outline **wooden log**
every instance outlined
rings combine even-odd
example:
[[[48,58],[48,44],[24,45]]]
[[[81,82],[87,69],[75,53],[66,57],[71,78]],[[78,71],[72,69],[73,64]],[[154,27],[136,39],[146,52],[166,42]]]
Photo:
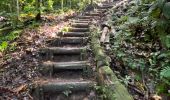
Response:
[[[43,68],[49,70],[50,68],[50,71],[52,66],[53,70],[52,68],[53,72],[54,70],[58,70],[62,69],[69,70],[69,69],[74,70],[78,70],[86,68],[90,66],[90,63],[87,61],[80,61],[66,62],[51,62],[47,61],[49,62],[43,62],[42,67]]]
[[[72,32],[88,32],[89,30],[89,28],[70,28],[69,31]]]
[[[84,51],[86,51],[87,47],[46,47],[48,48],[44,48],[40,49],[40,53],[44,53],[57,54],[61,54],[59,55],[64,54],[62,55],[71,54],[80,54]]]
[[[89,20],[72,20],[71,23],[89,23],[91,21]]]
[[[47,42],[51,42],[50,45],[57,46],[66,45],[64,44],[78,45],[80,44],[83,45],[87,44],[88,40],[88,37],[65,37],[63,38],[58,38],[51,40],[53,41],[49,41]]]
[[[85,37],[89,36],[90,33],[88,32],[63,32],[58,34],[61,36],[66,37]]]
[[[100,13],[94,13],[96,12],[92,13],[85,13],[85,15],[90,16],[100,16]]]
[[[91,21],[91,19],[76,19],[79,21]]]
[[[100,46],[100,42],[98,38],[99,33],[93,29],[92,35],[91,36],[91,40],[92,50],[95,56],[96,61],[97,65],[97,76],[98,82],[100,86],[104,86],[105,88],[106,94],[109,99],[110,100],[115,100],[113,99],[120,100],[124,100],[126,97],[126,100],[133,100],[133,97],[129,94],[127,89],[126,88],[126,87],[121,84],[116,76],[112,70],[109,66],[110,59],[107,58],[109,58],[103,51],[102,47]]]
[[[100,42],[104,43],[106,40],[106,35],[110,33],[107,32],[109,32],[109,28],[108,27],[104,27],[104,28],[102,32],[101,39],[100,37]]]
[[[89,28],[89,24],[87,23],[71,23],[72,28],[73,27],[80,28]]]
[[[90,16],[80,16],[76,18],[80,19],[92,19],[94,17]]]
[[[109,9],[113,7],[114,6],[99,6],[98,9]]]
[[[104,9],[96,9],[95,12],[98,13],[104,13],[108,10]]]
[[[80,80],[75,81],[71,82],[73,81],[70,81],[66,82],[68,81],[64,82],[55,82],[55,80],[51,81],[48,81],[50,82],[44,84],[40,86],[42,88],[43,92],[48,93],[55,92],[59,92],[68,90],[73,91],[84,91],[88,90],[94,86],[95,84],[95,82],[91,81],[78,81]]]

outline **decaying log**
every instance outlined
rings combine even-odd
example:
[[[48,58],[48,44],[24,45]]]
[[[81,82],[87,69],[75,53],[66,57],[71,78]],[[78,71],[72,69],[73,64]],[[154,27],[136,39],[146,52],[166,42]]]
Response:
[[[112,100],[116,99],[117,100],[133,100],[133,97],[129,94],[127,89],[121,84],[116,76],[112,70],[109,66],[110,59],[107,59],[110,57],[106,57],[108,56],[103,52],[102,46],[101,48],[99,40],[98,37],[98,35],[95,35],[100,33],[95,32],[95,29],[91,30],[93,31],[91,36],[91,40],[92,50],[95,56],[95,58],[97,62],[97,76],[98,82],[100,85],[101,86],[105,86],[106,88],[106,92],[107,92],[106,94],[109,99]],[[105,32],[108,32],[108,27],[105,27],[104,31],[103,32],[105,33],[102,38],[101,40],[104,41],[104,38],[103,38],[105,34],[108,34]],[[102,64],[99,64],[100,63]]]

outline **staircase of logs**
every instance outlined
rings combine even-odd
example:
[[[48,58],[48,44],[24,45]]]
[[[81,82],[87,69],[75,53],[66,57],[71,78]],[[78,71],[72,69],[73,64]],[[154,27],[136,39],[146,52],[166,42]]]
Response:
[[[96,85],[96,79],[94,74],[95,70],[95,66],[94,66],[89,44],[89,37],[88,37],[90,33],[89,28],[89,24],[93,18],[100,20],[100,14],[106,12],[109,8],[113,7],[109,4],[103,3],[103,6],[99,7],[98,7],[93,11],[90,12],[86,12],[70,21],[70,27],[68,32],[62,32],[58,33],[58,37],[52,40],[48,41],[48,47],[43,48],[39,50],[43,62],[42,63],[40,67],[40,71],[43,75],[41,80],[38,81],[36,87],[33,91],[33,96],[34,100],[98,100],[97,95],[93,87]]]

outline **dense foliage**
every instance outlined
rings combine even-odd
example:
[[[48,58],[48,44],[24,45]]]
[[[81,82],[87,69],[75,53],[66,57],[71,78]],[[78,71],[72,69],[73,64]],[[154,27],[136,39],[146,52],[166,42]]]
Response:
[[[145,91],[146,95],[154,93],[164,94],[169,95],[169,89],[166,87],[170,86],[170,50],[169,52],[170,46],[170,34],[169,36],[170,30],[170,11],[169,13],[170,6],[170,2],[167,0],[133,0],[125,7],[119,8],[113,11],[113,20],[114,24],[119,27],[116,27],[117,32],[113,41],[113,51],[116,58],[120,63],[116,65],[120,66],[119,65],[123,66],[124,70],[130,69],[128,70],[131,72],[128,72],[131,78],[131,80],[135,81],[135,83],[141,91]]]
[[[83,10],[84,7],[91,3],[91,0],[1,0],[0,3],[0,52],[2,52],[7,48],[9,40],[10,41],[12,41],[17,37],[19,37],[21,31],[19,30],[13,32],[9,32],[14,29],[24,27],[22,26],[27,26],[31,23],[35,23],[33,22],[38,21],[43,17],[41,16],[51,13],[55,14],[56,16],[59,14],[63,14],[66,12],[71,12]],[[13,38],[12,40],[7,37],[12,37]],[[95,0],[93,1],[98,1],[96,0]],[[18,33],[16,34],[13,33]]]

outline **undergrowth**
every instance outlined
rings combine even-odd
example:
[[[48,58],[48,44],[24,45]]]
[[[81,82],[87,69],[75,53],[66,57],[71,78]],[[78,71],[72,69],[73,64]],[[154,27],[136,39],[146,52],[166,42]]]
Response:
[[[169,18],[170,14],[169,14],[168,10],[170,6],[169,2],[166,0],[156,0],[150,1],[146,0],[139,3],[139,4],[132,0],[126,7],[118,8],[113,11],[113,23],[115,27],[116,31],[115,36],[112,40],[112,50],[114,57],[115,61],[117,61],[115,70],[128,70],[121,73],[125,76],[130,75],[129,83],[132,83],[136,85],[140,91],[146,95],[153,94],[158,94],[162,95],[163,94],[168,96],[170,95],[168,86],[170,86],[170,50],[170,39],[169,32],[170,24]]]

